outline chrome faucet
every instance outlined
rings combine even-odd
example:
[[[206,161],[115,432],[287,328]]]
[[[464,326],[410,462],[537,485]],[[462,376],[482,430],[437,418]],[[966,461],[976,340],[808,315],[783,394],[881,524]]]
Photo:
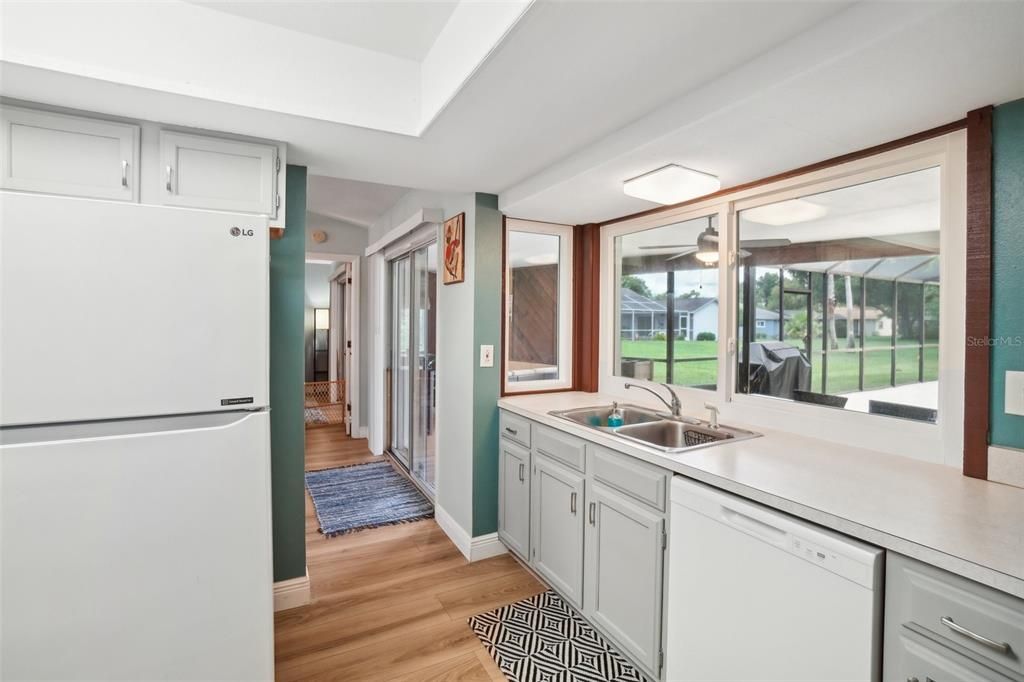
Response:
[[[645,386],[629,383],[625,383],[625,389],[636,388],[641,389],[650,393],[656,397],[669,408],[673,417],[681,417],[681,411],[682,405],[680,400],[672,387],[666,383],[660,384],[667,389],[671,397],[671,402],[668,401],[655,391]]]

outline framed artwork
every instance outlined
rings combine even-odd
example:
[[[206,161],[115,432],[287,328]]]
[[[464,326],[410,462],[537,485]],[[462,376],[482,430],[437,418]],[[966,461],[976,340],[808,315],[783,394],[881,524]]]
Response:
[[[464,282],[464,212],[444,221],[443,230],[443,285]]]

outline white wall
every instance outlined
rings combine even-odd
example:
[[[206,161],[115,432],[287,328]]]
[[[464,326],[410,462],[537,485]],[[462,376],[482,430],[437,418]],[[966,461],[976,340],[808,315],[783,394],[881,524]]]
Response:
[[[370,373],[364,369],[369,366],[371,329],[369,311],[369,274],[366,259],[363,255],[368,243],[367,229],[357,225],[307,211],[306,218],[306,252],[322,252],[334,254],[359,256],[360,281],[359,285],[360,295],[358,315],[360,323],[359,336],[360,356],[356,360],[364,370],[359,373],[358,399],[361,407],[358,426],[361,430],[366,428],[369,422],[370,395],[369,391]],[[311,234],[316,231],[324,231],[327,235],[327,240],[321,244],[314,243]],[[310,264],[306,265],[309,273]]]
[[[473,194],[445,194],[414,190],[405,195],[368,230],[371,244],[421,209],[442,209],[445,219],[465,211],[465,282],[446,286],[439,283],[437,321],[437,439],[436,504],[461,527],[467,536],[472,537],[473,453],[473,416],[472,403],[474,376],[474,251],[475,198]],[[370,409],[377,411],[383,409],[383,367],[375,368],[370,393]],[[374,322],[375,329],[372,344],[376,347],[384,347],[386,327],[383,318]],[[387,277],[387,268],[381,266],[380,277]],[[375,287],[375,297],[382,295],[381,287]],[[370,301],[375,310],[380,310],[378,302]]]

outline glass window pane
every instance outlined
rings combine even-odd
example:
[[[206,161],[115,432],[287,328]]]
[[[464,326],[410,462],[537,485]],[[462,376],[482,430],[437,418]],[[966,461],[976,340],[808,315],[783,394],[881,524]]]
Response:
[[[616,365],[616,375],[693,387],[712,389],[717,387],[718,317],[717,216],[711,216],[623,235],[615,239],[616,268],[619,275],[619,290],[615,302],[620,322],[620,345]]]
[[[882,412],[881,403],[934,408],[938,401],[939,243],[940,173],[937,167],[739,211],[738,363],[739,391],[864,411]]]
[[[512,382],[559,380],[559,279],[561,239],[558,235],[510,230],[507,237],[507,260],[508,266],[507,297],[508,330],[507,381]]]

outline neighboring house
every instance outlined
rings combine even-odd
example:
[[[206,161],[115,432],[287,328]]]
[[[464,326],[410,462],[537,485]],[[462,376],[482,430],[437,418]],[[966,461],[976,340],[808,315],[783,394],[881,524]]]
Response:
[[[650,339],[667,332],[667,307],[665,303],[648,298],[630,289],[622,288],[621,293],[621,301],[620,334],[622,339],[633,340]],[[708,332],[718,335],[718,302],[716,298],[702,297],[676,297],[674,304],[676,338],[686,340],[695,340],[698,334]]]
[[[865,329],[864,336],[892,337],[893,327],[892,319],[884,314],[880,309],[870,306],[864,308],[864,325]],[[856,305],[852,307],[853,326],[854,335],[860,336],[861,308]],[[834,311],[834,315],[837,322],[847,320],[847,311],[845,306],[837,306]]]

